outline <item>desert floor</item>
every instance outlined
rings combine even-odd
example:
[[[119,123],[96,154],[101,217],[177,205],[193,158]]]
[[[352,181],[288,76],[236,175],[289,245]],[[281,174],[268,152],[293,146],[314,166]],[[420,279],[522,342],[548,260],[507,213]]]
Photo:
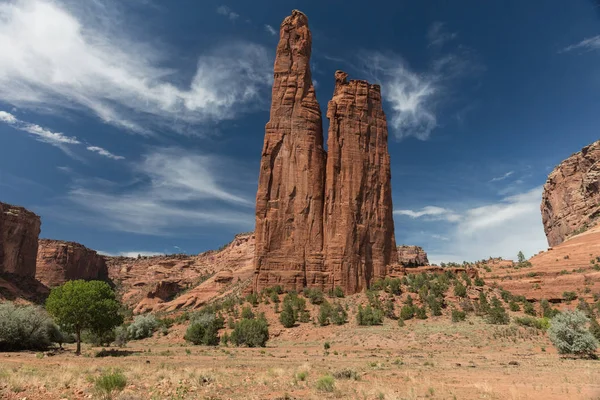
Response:
[[[116,367],[127,377],[127,386],[123,392],[113,395],[118,399],[426,399],[600,399],[600,361],[564,359],[558,356],[545,335],[532,329],[513,326],[492,326],[473,316],[464,323],[451,323],[444,317],[422,321],[408,321],[405,327],[399,328],[395,321],[387,320],[384,326],[368,327],[345,326],[320,328],[310,325],[278,331],[265,348],[206,347],[186,345],[181,338],[185,327],[174,327],[167,336],[129,343],[120,357],[93,357],[101,349],[84,346],[84,354],[78,358],[72,353],[74,346],[70,344],[64,353],[52,356],[32,352],[0,353],[0,394],[3,399],[70,399],[101,398],[94,388],[93,380],[105,371]],[[327,374],[336,375],[333,392],[317,389],[317,379]],[[330,350],[324,351],[325,341],[330,343]]]

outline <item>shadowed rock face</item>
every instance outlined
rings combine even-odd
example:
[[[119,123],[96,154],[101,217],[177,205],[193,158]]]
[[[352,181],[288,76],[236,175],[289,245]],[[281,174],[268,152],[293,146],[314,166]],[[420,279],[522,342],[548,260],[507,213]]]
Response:
[[[323,146],[322,119],[310,73],[311,37],[307,17],[299,11],[294,12],[282,22],[275,62],[270,120],[267,124],[262,154],[256,205],[256,268],[255,287],[259,290],[279,283],[290,289],[300,289],[306,285],[322,286],[328,279],[323,267],[322,247],[323,243],[323,197],[325,162],[326,155]]]
[[[54,287],[62,284],[69,280],[75,280],[79,279],[90,280],[108,280],[108,274],[107,266],[104,257],[99,255],[94,251],[78,243],[44,239],[39,239],[39,249],[37,257],[37,265],[36,278],[48,287]]]
[[[418,246],[407,245],[397,246],[398,256],[398,263],[405,267],[416,267],[425,266],[429,265],[427,254],[422,247]]]
[[[553,170],[544,186],[541,208],[544,229],[550,246],[555,246],[563,242],[567,237],[596,225],[600,216],[600,141],[597,141],[566,159]]]
[[[10,205],[4,203],[0,203],[0,273],[7,273],[19,276],[34,278],[36,270],[36,258],[38,250],[38,238],[40,231],[41,224],[40,217],[24,208]]]
[[[361,80],[347,81],[347,73],[340,71],[335,74],[336,83],[333,99],[329,102],[327,116],[330,120],[325,191],[325,254],[326,264],[333,274],[333,286],[342,286],[349,294],[365,289],[373,279],[384,277],[390,264],[397,261],[392,204],[390,160],[387,143],[388,135],[386,118],[382,108],[380,87]]]

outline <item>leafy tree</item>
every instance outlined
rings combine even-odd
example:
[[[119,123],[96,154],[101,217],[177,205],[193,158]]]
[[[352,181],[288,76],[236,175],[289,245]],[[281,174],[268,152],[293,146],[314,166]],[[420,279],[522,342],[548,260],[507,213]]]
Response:
[[[329,325],[329,321],[332,313],[332,308],[330,304],[331,303],[325,302],[321,304],[317,318],[320,325],[323,326]]]
[[[260,317],[253,319],[243,319],[237,323],[235,328],[231,334],[229,339],[234,345],[238,346],[259,347],[264,347],[269,338],[268,324],[263,314],[258,316]]]
[[[81,354],[81,332],[85,329],[89,330],[95,334],[100,335],[123,323],[123,319],[119,312],[120,305],[116,298],[115,293],[106,282],[77,280],[68,282],[52,290],[46,302],[46,308],[56,321],[65,331],[75,333],[77,345],[76,354]]]
[[[342,306],[342,305],[338,303],[335,306],[332,310],[331,315],[331,320],[334,324],[338,325],[342,325],[345,324],[348,316],[346,311]]]
[[[549,338],[556,347],[560,354],[591,355],[595,352],[598,344],[597,340],[587,328],[588,319],[583,312],[577,310],[573,311],[566,311],[554,317],[551,321],[550,327],[548,331]]]
[[[526,260],[526,258],[523,252],[521,251],[519,251],[518,256],[518,263],[521,264],[525,262]]]

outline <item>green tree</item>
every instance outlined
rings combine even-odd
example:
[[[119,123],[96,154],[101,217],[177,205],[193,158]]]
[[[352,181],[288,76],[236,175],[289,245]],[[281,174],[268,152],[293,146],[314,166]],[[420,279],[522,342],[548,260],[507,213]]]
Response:
[[[560,354],[591,355],[595,352],[598,344],[596,339],[587,327],[589,320],[582,311],[577,310],[573,311],[567,311],[557,315],[552,319],[548,331],[548,335],[553,344],[556,346]]]
[[[46,302],[46,309],[55,320],[65,331],[75,333],[77,346],[76,352],[78,356],[81,352],[81,332],[85,329],[99,335],[111,330],[122,323],[123,319],[119,312],[120,305],[117,300],[114,292],[107,283],[100,281],[89,281],[77,280],[68,282],[52,290]]]
[[[521,264],[525,262],[526,260],[524,253],[521,251],[519,251],[518,256],[518,263]]]
[[[285,328],[290,328],[294,326],[296,322],[295,313],[291,302],[284,302],[284,307],[281,313],[280,314],[280,321]]]

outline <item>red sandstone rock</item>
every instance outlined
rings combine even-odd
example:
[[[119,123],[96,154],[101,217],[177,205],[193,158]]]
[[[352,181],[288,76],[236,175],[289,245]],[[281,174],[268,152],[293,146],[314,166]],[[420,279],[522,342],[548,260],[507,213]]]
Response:
[[[385,277],[389,265],[397,262],[392,203],[390,160],[387,143],[388,135],[386,118],[382,108],[380,88],[365,81],[355,80],[348,82],[346,73],[339,71],[335,74],[336,84],[333,99],[329,102],[327,116],[330,120],[325,191],[325,239],[324,250],[327,269],[333,272],[332,287],[341,286],[346,293],[354,293],[367,288],[372,280]]]
[[[322,118],[310,73],[311,37],[307,17],[296,9],[282,22],[274,67],[274,78],[270,119],[267,124],[262,154],[256,203],[256,255],[255,290],[278,284],[282,285],[287,289],[300,289],[305,286],[323,286],[329,277],[323,267],[322,247],[323,243],[323,192],[326,154],[323,148]]]
[[[58,286],[70,280],[84,279],[85,280],[104,280],[108,279],[107,265],[103,256],[99,255],[94,251],[78,243],[44,239],[39,239],[39,249],[37,257],[37,265],[36,278],[44,284],[50,287]]]
[[[0,203],[0,273],[6,273],[18,276],[34,278],[36,269],[36,258],[38,250],[38,239],[41,224],[40,217],[24,208],[10,205],[4,203]]]
[[[600,141],[597,141],[569,157],[556,167],[549,176],[544,188],[541,207],[542,216],[545,232],[550,246],[555,246],[563,242],[566,238],[575,233],[583,231],[597,224],[600,213]]]
[[[426,252],[424,251],[422,247],[416,246],[403,245],[397,247],[398,255],[398,263],[405,267],[414,267],[425,266],[429,265],[429,263]]]

